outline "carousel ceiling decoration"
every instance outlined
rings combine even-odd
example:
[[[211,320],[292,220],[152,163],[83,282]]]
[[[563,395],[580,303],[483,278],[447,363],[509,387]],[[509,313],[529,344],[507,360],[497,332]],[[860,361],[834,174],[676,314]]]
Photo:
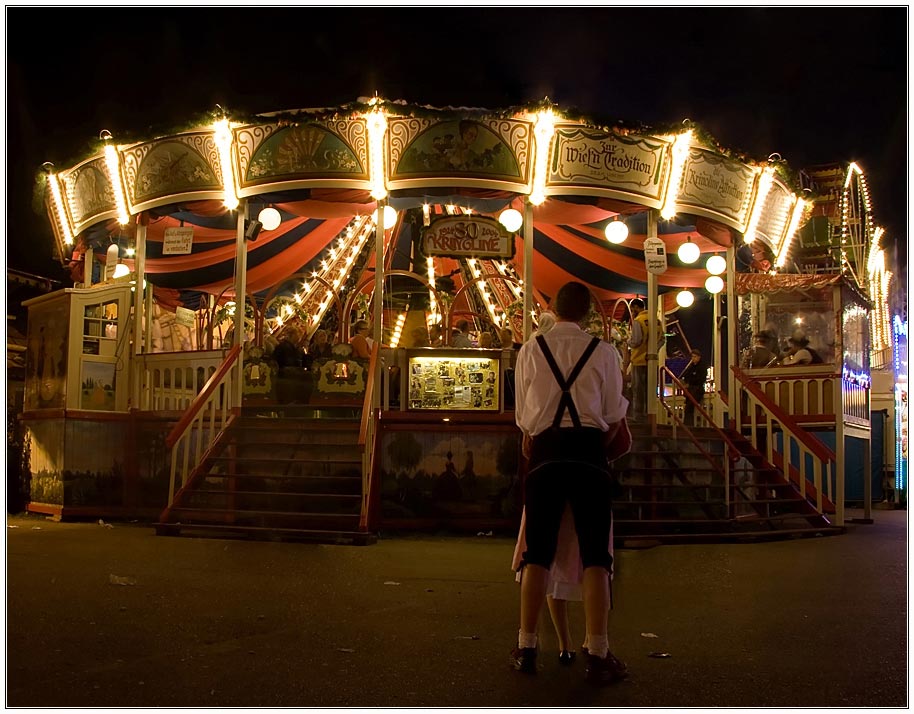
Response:
[[[758,163],[730,156],[689,122],[671,131],[598,126],[586,119],[570,118],[548,100],[530,107],[498,111],[424,107],[374,98],[338,108],[231,117],[221,110],[212,120],[171,135],[120,144],[106,131],[98,152],[70,169],[46,172],[46,204],[62,258],[123,235],[129,240],[142,216],[148,223],[146,274],[161,289],[218,293],[231,283],[237,225],[269,208],[280,215],[280,222],[248,243],[248,288],[255,293],[268,290],[293,273],[314,271],[346,228],[386,204],[397,211],[418,211],[418,225],[428,225],[431,207],[448,207],[497,219],[507,207],[523,215],[532,208],[533,226],[519,225],[513,261],[492,261],[522,275],[523,234],[533,235],[535,290],[544,297],[553,294],[562,280],[579,278],[605,297],[646,293],[646,273],[641,247],[647,235],[646,212],[657,209],[663,218],[658,232],[672,260],[659,282],[661,291],[702,286],[708,276],[699,260],[693,268],[672,258],[682,243],[696,245],[701,253],[715,254],[744,241],[760,247],[774,268],[788,264],[794,234],[802,227],[810,202],[793,193],[780,156]],[[167,255],[161,250],[165,227],[193,226],[193,247],[187,255]],[[433,288],[443,259],[421,256],[402,267],[423,276]],[[399,246],[401,231],[414,236],[406,221],[399,221],[390,244]],[[483,304],[497,308],[493,296],[478,295]],[[474,269],[464,266],[460,270],[472,281]],[[860,264],[849,245],[850,262]]]

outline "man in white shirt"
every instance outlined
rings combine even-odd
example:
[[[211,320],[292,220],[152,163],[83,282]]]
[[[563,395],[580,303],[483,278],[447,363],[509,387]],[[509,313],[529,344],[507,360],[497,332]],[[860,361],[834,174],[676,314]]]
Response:
[[[591,298],[589,289],[579,282],[569,282],[558,291],[551,306],[557,316],[557,323],[547,334],[524,344],[517,357],[515,419],[524,436],[524,455],[529,459],[525,493],[527,551],[523,553],[521,591],[520,624],[517,647],[512,653],[512,665],[519,671],[536,673],[537,624],[544,600],[549,569],[555,556],[559,526],[566,501],[572,508],[584,567],[583,595],[588,643],[586,679],[597,684],[609,684],[627,676],[626,666],[613,656],[608,647],[609,573],[612,561],[608,548],[611,519],[611,487],[605,448],[624,419],[629,402],[622,396],[622,375],[617,351],[609,344],[587,334],[579,327],[589,310]]]

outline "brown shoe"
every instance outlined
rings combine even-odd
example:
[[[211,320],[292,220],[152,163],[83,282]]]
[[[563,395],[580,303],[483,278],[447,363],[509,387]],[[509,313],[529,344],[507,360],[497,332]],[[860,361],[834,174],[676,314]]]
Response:
[[[608,652],[606,657],[602,659],[588,652],[586,655],[586,666],[585,675],[586,681],[600,686],[614,683],[622,680],[628,677],[628,673],[626,665],[615,657],[611,652]]]

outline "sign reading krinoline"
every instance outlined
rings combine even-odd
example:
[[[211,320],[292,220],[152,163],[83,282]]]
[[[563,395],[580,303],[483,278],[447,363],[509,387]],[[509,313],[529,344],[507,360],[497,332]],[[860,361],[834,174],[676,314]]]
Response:
[[[463,256],[481,258],[511,258],[514,253],[514,234],[509,232],[495,219],[479,216],[447,216],[435,220],[423,231],[422,238],[423,252],[428,256],[443,256],[448,257]]]

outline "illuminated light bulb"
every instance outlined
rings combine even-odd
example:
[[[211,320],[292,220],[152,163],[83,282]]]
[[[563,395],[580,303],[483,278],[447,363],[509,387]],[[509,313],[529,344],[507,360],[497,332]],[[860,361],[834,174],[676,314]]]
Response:
[[[262,225],[264,230],[271,231],[279,227],[282,221],[281,215],[278,210],[272,207],[267,207],[260,211],[258,216],[258,220]]]
[[[388,205],[384,207],[384,215],[383,226],[384,230],[389,230],[395,226],[397,219],[397,211]],[[373,221],[377,224],[378,218],[378,213],[377,209],[372,214]]]
[[[281,316],[277,316],[276,318],[276,322],[277,326],[281,326],[283,324],[283,320]]]
[[[718,275],[710,275],[705,282],[705,287],[708,292],[712,294],[720,293],[724,287],[724,280]]]
[[[628,235],[629,231],[626,222],[619,220],[615,220],[607,224],[604,231],[606,239],[611,243],[616,244],[620,244],[624,242]]]
[[[694,296],[688,289],[682,289],[676,296],[676,301],[679,306],[684,307],[688,307],[692,305],[694,301]]]
[[[302,302],[302,296],[300,293],[296,293],[294,296],[296,303],[301,304]]]
[[[135,255],[135,248],[129,246],[126,250],[126,256],[131,257]]]
[[[130,274],[130,270],[127,265],[122,263],[118,263],[115,268],[112,277],[116,279],[122,277],[126,276]]]
[[[523,218],[521,213],[515,209],[509,208],[502,212],[499,216],[499,222],[510,232],[515,232],[519,230],[523,222]]]
[[[718,255],[711,255],[706,262],[706,268],[711,275],[721,275],[726,269],[726,259]]]
[[[677,254],[681,262],[688,264],[696,262],[700,256],[700,248],[688,238],[686,242],[680,245]]]
[[[284,307],[284,310],[287,315],[292,315],[293,313],[293,309],[290,305],[286,304]]]

